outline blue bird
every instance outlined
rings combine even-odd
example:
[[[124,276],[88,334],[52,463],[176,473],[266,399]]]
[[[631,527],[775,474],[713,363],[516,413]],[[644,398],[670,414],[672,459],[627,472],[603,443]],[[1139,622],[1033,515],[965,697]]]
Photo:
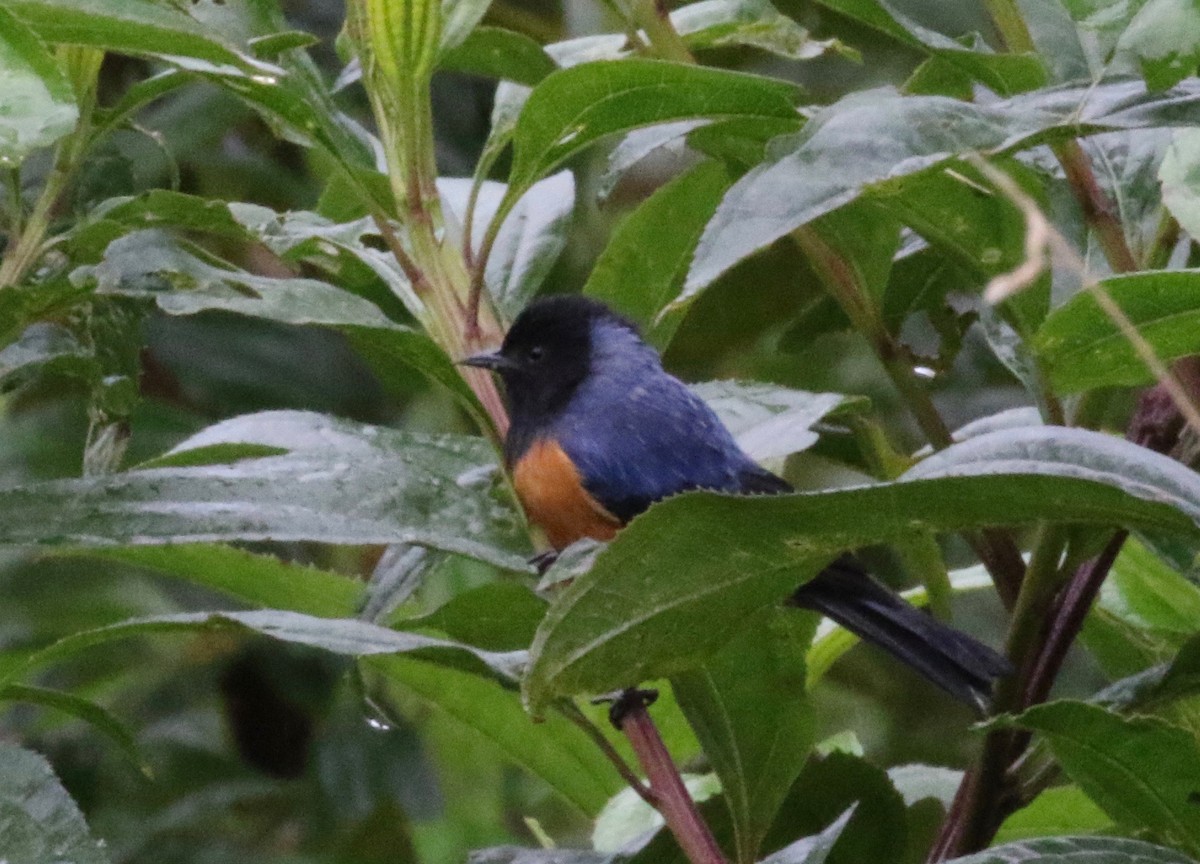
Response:
[[[658,500],[693,488],[747,494],[778,494],[794,491],[787,482],[759,466],[739,446],[711,409],[676,378],[664,371],[658,353],[641,339],[636,326],[595,300],[564,294],[535,301],[518,316],[498,351],[466,358],[463,363],[497,372],[503,381],[512,422],[505,441],[505,458],[523,508],[557,551],[584,537],[609,541],[623,525]],[[1010,662],[987,646],[916,609],[866,573],[851,557],[844,555],[792,594],[790,604],[819,612],[897,657],[953,696],[986,711],[995,679],[1012,673]]]

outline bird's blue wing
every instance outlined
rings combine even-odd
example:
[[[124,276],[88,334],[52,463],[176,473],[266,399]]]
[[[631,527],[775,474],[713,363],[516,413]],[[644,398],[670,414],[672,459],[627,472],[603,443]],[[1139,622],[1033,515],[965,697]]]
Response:
[[[727,491],[742,491],[742,477],[749,471],[761,471],[739,448],[711,409],[680,382],[660,370],[649,371],[637,380],[594,379],[583,386],[556,424],[555,436],[579,470],[585,487],[609,512],[626,522],[658,500],[683,491],[700,488]]]

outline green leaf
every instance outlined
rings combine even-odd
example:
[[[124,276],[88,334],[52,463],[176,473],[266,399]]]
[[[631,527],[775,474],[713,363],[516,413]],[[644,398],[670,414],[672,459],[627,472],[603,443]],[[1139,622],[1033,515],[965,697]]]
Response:
[[[203,586],[253,605],[283,609],[324,617],[346,617],[354,612],[364,589],[357,580],[318,568],[283,561],[270,555],[258,554],[224,545],[173,544],[162,546],[135,546],[78,550],[61,554],[122,563]]]
[[[402,657],[373,659],[368,665],[392,681],[415,693],[454,720],[486,738],[517,763],[548,783],[565,798],[590,817],[599,813],[607,800],[622,787],[623,781],[589,737],[571,722],[557,713],[548,716],[543,723],[534,724],[523,709],[516,693],[477,675]]]
[[[829,492],[767,497],[688,493],[660,502],[625,528],[597,557],[592,569],[558,592],[531,648],[531,666],[522,687],[535,713],[554,696],[607,691],[693,668],[729,639],[749,614],[782,598],[845,549],[905,538],[915,532],[946,532],[993,525],[1028,524],[1044,517],[1066,524],[1131,524],[1195,535],[1200,517],[1200,477],[1171,459],[1099,433],[1056,427],[1032,427],[978,436],[927,458],[897,482]]]
[[[712,381],[694,385],[690,388],[705,401],[734,436],[739,446],[756,461],[763,462],[806,450],[817,442],[819,435],[812,429],[824,419],[863,409],[867,403],[865,398],[829,393],[813,393],[762,383],[732,381]]]
[[[1090,292],[1083,291],[1051,313],[1037,333],[1034,345],[1053,387],[1059,393],[1073,393],[1105,386],[1132,386],[1154,381],[1154,376],[1140,359],[1128,340],[1100,307]],[[1122,310],[1163,362],[1200,352],[1200,271],[1150,271],[1105,279],[1099,284]]]
[[[1044,790],[1031,802],[1005,819],[996,836],[996,843],[1005,843],[1030,838],[1066,835],[1111,833],[1114,827],[1111,818],[1076,785],[1067,785]]]
[[[16,342],[0,350],[0,390],[8,391],[17,388],[39,373],[59,374],[76,377],[90,382],[100,377],[99,365],[93,354],[66,328],[55,323],[32,324]]]
[[[1067,774],[1116,822],[1131,829],[1149,830],[1180,845],[1194,855],[1200,852],[1200,810],[1194,804],[1200,770],[1200,749],[1190,732],[1151,717],[1122,717],[1097,706],[1079,702],[1058,701],[1033,708],[1006,722],[1042,733]]]
[[[462,45],[476,31],[490,4],[490,0],[440,0],[441,28],[439,50],[439,59],[443,58],[446,53]],[[420,4],[413,4],[415,8],[420,8]],[[401,38],[410,34],[402,33]]]
[[[823,40],[813,39],[808,31],[791,18],[781,14],[768,0],[702,0],[679,9],[671,14],[671,22],[690,48],[699,49],[739,46],[755,47],[791,60],[809,60],[836,52],[857,60],[859,54],[835,39]]]
[[[0,76],[4,80],[0,92],[0,168],[14,169],[33,151],[53,144],[73,129],[78,118],[78,110],[71,85],[53,58],[38,38],[11,10],[10,6],[0,7]]]
[[[532,183],[577,152],[605,136],[653,124],[698,117],[795,118],[794,87],[768,78],[702,67],[631,58],[616,62],[594,62],[555,72],[542,81],[528,97],[516,126],[509,194],[510,203]]]
[[[0,687],[0,700],[32,703],[59,711],[84,721],[106,736],[116,745],[123,755],[147,777],[152,777],[152,771],[139,752],[136,740],[129,728],[108,711],[95,703],[71,693],[38,687],[11,683]]]
[[[3,839],[3,851],[7,861],[23,864],[106,864],[110,860],[99,843],[91,837],[81,812],[59,780],[47,760],[38,754],[6,742],[0,742],[0,835]]]
[[[1200,4],[1193,0],[1148,0],[1134,15],[1127,28],[1121,35],[1116,47],[1118,54],[1129,53],[1137,59],[1144,77],[1149,87],[1156,90],[1168,88],[1196,72],[1200,59]]]
[[[974,854],[954,859],[947,864],[1196,864],[1193,860],[1175,851],[1140,841],[1117,837],[1054,837],[1007,844]]]
[[[47,42],[83,45],[124,54],[153,57],[179,62],[181,58],[191,58],[229,66],[264,76],[276,76],[283,73],[278,67],[257,59],[198,22],[176,6],[145,0],[7,0],[6,8],[24,20]]]
[[[1162,203],[1185,231],[1195,239],[1200,237],[1200,130],[1183,129],[1177,130],[1160,166],[1159,176],[1162,186]]]
[[[525,662],[524,652],[490,652],[452,641],[392,630],[354,619],[321,618],[278,609],[267,610],[197,612],[135,618],[103,627],[71,634],[28,656],[20,667],[4,669],[0,684],[5,684],[30,671],[74,656],[102,644],[135,636],[220,629],[250,630],[280,641],[321,649],[339,655],[353,657],[398,654],[408,654],[434,664],[488,676],[505,683],[513,682]]]
[[[890,781],[904,800],[906,806],[911,807],[923,800],[932,799],[949,809],[964,776],[963,771],[928,764],[908,764],[889,768],[887,772]]]
[[[675,676],[670,683],[678,701],[720,780],[732,816],[737,861],[757,861],[761,843],[810,752],[815,738],[815,719],[804,689],[805,675],[803,657],[811,632],[796,633],[796,618],[777,608],[756,614],[734,639],[697,668]]]
[[[532,640],[538,624],[545,613],[547,603],[526,587],[513,582],[493,582],[457,595],[441,607],[426,615],[397,622],[397,626],[407,629],[434,628],[443,632],[453,639],[490,650],[505,651],[527,647]]]
[[[854,807],[845,812],[818,835],[803,838],[765,858],[763,864],[824,864],[854,813]]]
[[[1149,94],[1141,83],[1119,80],[1084,86],[1073,85],[1043,90],[984,105],[935,96],[902,96],[889,88],[852,94],[816,114],[790,149],[751,171],[731,187],[702,236],[684,290],[699,290],[739,261],[799,227],[882,185],[972,151],[1007,153],[1053,139],[1103,131],[1161,126],[1185,126],[1200,122],[1200,82],[1189,81],[1161,94]]]
[[[288,454],[243,460],[228,465],[140,469],[109,476],[37,483],[0,490],[0,543],[20,544],[112,546],[119,544],[147,545],[228,540],[299,540],[343,544],[410,542],[480,558],[502,567],[525,571],[526,542],[517,513],[495,496],[490,469],[495,457],[486,441],[476,438],[405,433],[297,411],[277,411],[244,416],[216,424],[183,443],[175,452],[221,443],[263,444],[286,449]]]
[[[1165,564],[1136,539],[1130,538],[1125,544],[1101,590],[1097,608],[1136,629],[1167,640],[1177,648],[1188,638],[1200,630],[1200,589]]]
[[[716,161],[704,161],[664,185],[620,222],[593,268],[582,292],[603,301],[641,326],[649,339],[661,347],[669,342],[682,319],[682,309],[674,310],[663,319],[658,315],[672,298],[678,295],[687,267],[703,229],[733,179],[724,165]]]
[[[481,26],[474,29],[460,45],[444,53],[439,62],[440,68],[490,77],[533,86],[557,69],[557,65],[537,42],[522,33],[495,27]]]

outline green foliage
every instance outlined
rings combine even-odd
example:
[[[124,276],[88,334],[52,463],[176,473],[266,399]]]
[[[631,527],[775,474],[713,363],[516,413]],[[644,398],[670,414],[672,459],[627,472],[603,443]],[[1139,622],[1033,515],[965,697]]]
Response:
[[[1200,205],[1200,20],[1195,2],[821,0],[814,11],[757,0],[608,4],[451,0],[349,0],[344,23],[316,0],[10,0],[0,7],[0,731],[0,858],[0,862],[393,862],[506,864],[680,864],[697,849],[668,765],[586,700],[650,682],[661,694],[649,711],[723,854],[736,864],[951,860],[966,864],[1200,860],[1195,777],[1200,775],[1200,490],[1193,437],[1167,397],[1134,404],[1129,389],[1158,382],[1143,352],[1170,366],[1197,402]],[[571,547],[537,584],[528,558],[540,547],[503,474],[503,402],[487,374],[456,362],[489,347],[539,292],[577,290],[633,319],[750,453],[803,491],[760,499],[696,491],[655,504],[608,543]],[[983,728],[842,628],[780,602],[846,549],[932,612],[1005,648],[1016,668]],[[627,782],[648,773],[666,825]],[[1008,275],[1015,293],[992,305],[988,282]],[[1047,237],[1080,253],[1046,255]]]

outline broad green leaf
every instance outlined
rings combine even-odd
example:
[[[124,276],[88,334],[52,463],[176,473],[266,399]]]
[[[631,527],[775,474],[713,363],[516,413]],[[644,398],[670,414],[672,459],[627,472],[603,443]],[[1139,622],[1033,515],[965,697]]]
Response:
[[[756,610],[779,601],[845,549],[902,539],[916,532],[947,532],[997,525],[1031,524],[1044,517],[1066,524],[1123,524],[1194,535],[1200,518],[1200,477],[1169,458],[1099,433],[1054,427],[1035,427],[975,437],[927,458],[898,481],[872,487],[783,496],[747,497],[690,492],[659,503],[634,521],[598,555],[592,569],[558,592],[531,648],[531,667],[522,687],[535,713],[553,696],[607,691],[695,667],[731,637],[742,621]]]
[[[818,435],[812,428],[826,418],[859,410],[866,406],[865,398],[829,393],[813,393],[761,383],[730,381],[713,381],[694,385],[690,388],[710,406],[734,436],[739,446],[759,463],[806,450],[818,441]]]
[[[859,60],[859,54],[835,39],[818,40],[791,18],[782,14],[767,0],[701,0],[678,9],[670,15],[672,23],[692,50],[730,46],[755,47],[792,60],[808,60],[836,52]]]
[[[705,120],[685,120],[676,122],[660,124],[631,131],[612,147],[608,154],[606,168],[596,184],[596,198],[604,203],[617,185],[626,171],[654,152],[672,146],[679,146],[688,133],[709,123]]]
[[[1040,57],[1006,52],[995,53],[975,33],[971,45],[965,45],[937,31],[924,26],[905,13],[910,7],[882,0],[820,0],[820,3],[886,34],[911,48],[927,53],[1000,94],[1007,95],[1036,88],[1045,84],[1045,69]]]
[[[513,582],[493,582],[457,595],[441,607],[425,615],[396,622],[397,626],[405,629],[432,628],[442,631],[452,639],[490,650],[504,651],[526,648],[532,640],[538,624],[545,613],[546,603],[528,588]]]
[[[1119,837],[1052,837],[1005,844],[982,852],[954,859],[946,864],[1195,864],[1194,860],[1174,850],[1136,840]]]
[[[439,61],[440,68],[511,81],[528,86],[534,86],[559,67],[538,43],[524,34],[496,27],[481,26],[475,28],[460,45],[445,52]]]
[[[1195,805],[1196,778],[1200,776],[1200,749],[1191,733],[1152,717],[1122,717],[1103,708],[1085,703],[1061,701],[1034,707],[1008,722],[1043,734],[1066,773],[1116,822],[1128,828],[1148,830],[1195,854],[1200,850],[1200,812]]]
[[[679,310],[673,311],[664,320],[657,317],[671,299],[677,296],[700,234],[733,179],[724,165],[716,161],[704,161],[665,184],[620,222],[593,268],[582,292],[604,302],[641,325],[649,338],[661,347],[668,343],[683,317]]]
[[[1162,186],[1162,203],[1185,231],[1194,239],[1200,237],[1200,130],[1183,129],[1176,131],[1160,167],[1159,176]]]
[[[1130,343],[1089,292],[1080,293],[1050,314],[1035,336],[1034,347],[1055,390],[1062,393],[1072,393],[1107,386],[1132,386],[1154,381],[1154,376],[1137,355]],[[1147,271],[1103,280],[1099,285],[1122,310],[1163,362],[1200,352],[1200,271]]]
[[[603,137],[639,127],[697,117],[795,118],[794,87],[776,80],[721,70],[642,59],[628,59],[617,62],[589,63],[552,73],[533,90],[516,125],[509,195],[510,202],[543,175],[574,154]]]
[[[672,678],[672,689],[720,780],[733,821],[737,861],[754,861],[779,808],[810,753],[815,735],[815,718],[805,693],[804,654],[811,632],[797,633],[796,618],[779,609],[768,609],[752,617],[738,635],[702,665]]]
[[[6,8],[28,23],[47,42],[84,45],[124,54],[155,57],[177,62],[189,57],[246,71],[262,76],[275,76],[283,74],[278,67],[260,60],[230,42],[221,34],[204,26],[177,6],[145,0],[6,0]]]
[[[0,7],[0,167],[10,170],[16,168],[32,151],[50,146],[73,129],[79,115],[71,85],[56,62],[35,34],[7,7]]]
[[[1200,631],[1200,588],[1170,568],[1133,537],[1125,543],[1101,589],[1096,608],[1118,619],[1135,629],[1162,638],[1178,648],[1187,638]]]
[[[364,589],[357,580],[318,568],[283,561],[270,555],[258,554],[224,545],[171,544],[160,546],[132,546],[78,550],[63,553],[103,561],[114,561],[182,580],[211,589],[253,605],[283,609],[324,617],[347,617],[353,613]]]
[[[5,859],[18,864],[105,864],[110,860],[99,843],[91,836],[82,814],[43,756],[10,743],[0,741],[0,835]]]
[[[439,59],[444,58],[445,54],[462,45],[478,27],[492,0],[441,0],[440,6],[441,16],[441,28],[439,44]],[[421,3],[412,3],[413,8],[420,9]]]
[[[1070,835],[1112,833],[1114,826],[1111,818],[1085,794],[1079,786],[1067,785],[1043,790],[1033,801],[1010,815],[999,828],[996,837],[996,842],[1001,844],[1031,838]]]
[[[609,798],[622,787],[623,781],[606,758],[583,731],[557,713],[548,716],[543,723],[534,724],[523,709],[517,694],[494,682],[470,673],[403,657],[374,658],[368,665],[390,680],[415,693],[451,718],[486,738],[517,763],[548,783],[565,798],[589,816],[596,816]]]
[[[105,708],[80,696],[68,692],[18,684],[10,683],[0,688],[0,701],[26,702],[55,710],[69,715],[87,723],[110,739],[127,759],[147,777],[152,777],[152,771],[139,752],[136,740],[130,729]]]
[[[280,641],[321,649],[339,655],[353,657],[399,654],[408,654],[428,662],[487,676],[505,683],[514,681],[524,662],[524,652],[489,652],[456,642],[389,629],[354,619],[321,618],[283,610],[198,612],[135,618],[96,629],[74,633],[28,656],[21,667],[5,670],[0,686],[30,671],[69,658],[108,642],[144,635],[226,629],[253,631]]]
[[[889,768],[887,772],[889,779],[904,800],[906,806],[911,807],[921,801],[928,799],[936,800],[948,810],[963,778],[963,771],[928,764],[908,764]]]
[[[1073,85],[1037,91],[986,105],[935,96],[902,96],[890,88],[854,93],[815,114],[791,149],[752,170],[731,187],[702,236],[684,290],[697,291],[739,261],[785,235],[882,184],[933,167],[968,152],[1007,153],[1059,138],[1103,131],[1161,126],[1185,126],[1200,122],[1200,82],[1189,81],[1163,93],[1148,94],[1142,83],[1119,80],[1084,86]]]
[[[575,187],[572,173],[563,171],[535,183],[508,212],[493,245],[485,270],[485,283],[493,300],[506,318],[513,319],[539,289],[565,245],[575,203]],[[473,251],[479,253],[482,229],[493,220],[505,197],[506,185],[486,180],[480,186],[471,219],[476,227],[472,234]],[[438,187],[444,203],[454,214],[460,224],[465,222],[472,180],[455,178],[438,180]]]
[[[495,495],[491,475],[480,473],[480,466],[493,464],[491,448],[479,438],[423,435],[352,423],[306,412],[276,411],[238,417],[212,426],[183,443],[172,453],[220,443],[263,444],[288,450],[285,455],[240,460],[231,464],[134,470],[105,477],[52,481],[0,489],[0,542],[11,544],[114,546],[239,540],[310,541],[343,544],[410,542],[480,558],[510,569],[525,571],[525,542],[516,513]]]
[[[1116,52],[1131,54],[1138,62],[1148,85],[1153,89],[1163,89],[1174,85],[1185,78],[1196,73],[1200,58],[1200,5],[1194,0],[1148,0],[1136,13],[1118,41]]]

